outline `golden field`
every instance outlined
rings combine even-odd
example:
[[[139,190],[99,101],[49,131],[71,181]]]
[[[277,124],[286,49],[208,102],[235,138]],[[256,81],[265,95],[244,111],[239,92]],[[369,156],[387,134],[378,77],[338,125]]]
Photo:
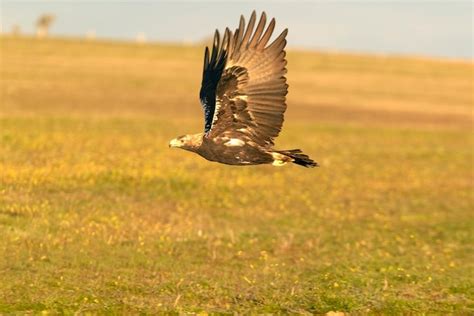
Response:
[[[472,237],[473,225],[473,64],[469,62],[412,58],[292,51],[288,52],[288,79],[290,87],[285,125],[275,147],[282,149],[300,148],[321,164],[321,168],[307,169],[294,165],[278,168],[271,166],[234,167],[212,163],[190,153],[167,148],[170,138],[203,130],[203,117],[198,98],[201,74],[203,47],[55,39],[14,38],[1,36],[1,101],[0,302],[0,313],[86,313],[115,314],[171,312],[218,313],[324,313],[336,311],[360,314],[469,314],[474,312]]]

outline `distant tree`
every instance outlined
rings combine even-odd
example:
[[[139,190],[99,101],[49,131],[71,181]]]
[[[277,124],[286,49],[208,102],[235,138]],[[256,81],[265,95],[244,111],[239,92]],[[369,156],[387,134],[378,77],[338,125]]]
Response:
[[[13,36],[20,36],[21,34],[21,27],[17,24],[16,24],[12,25],[12,27],[11,32]]]
[[[40,38],[47,37],[49,33],[49,29],[51,25],[54,21],[55,20],[55,16],[51,14],[42,14],[38,19],[36,23],[36,34],[38,38]]]
[[[94,30],[90,30],[86,32],[86,39],[91,40],[95,40],[96,38],[96,31]]]
[[[146,43],[147,42],[147,38],[145,33],[141,32],[139,34],[138,32],[135,39],[137,43],[142,44]]]

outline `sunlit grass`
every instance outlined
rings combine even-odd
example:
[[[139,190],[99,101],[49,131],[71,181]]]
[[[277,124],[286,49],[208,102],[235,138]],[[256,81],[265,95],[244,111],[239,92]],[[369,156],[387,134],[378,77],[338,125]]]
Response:
[[[468,87],[471,64],[395,58],[380,59],[364,56],[290,53],[290,89],[289,116],[277,145],[279,149],[301,148],[323,166],[313,170],[292,166],[231,167],[208,162],[191,153],[168,149],[167,142],[172,137],[203,128],[197,96],[202,49],[59,40],[40,41],[2,38],[1,162],[0,241],[0,312],[100,312],[123,313],[170,311],[320,313],[335,311],[362,313],[473,313],[472,218],[472,104],[464,88]],[[327,108],[318,103],[319,95],[331,101]],[[409,104],[423,104],[418,108],[410,108]],[[335,78],[326,85],[324,79]]]

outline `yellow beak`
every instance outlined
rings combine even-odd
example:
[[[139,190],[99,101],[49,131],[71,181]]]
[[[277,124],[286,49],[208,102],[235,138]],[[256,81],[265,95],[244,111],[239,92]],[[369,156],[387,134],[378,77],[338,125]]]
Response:
[[[179,147],[181,146],[181,142],[177,139],[174,139],[169,142],[169,146],[170,148],[175,147]]]

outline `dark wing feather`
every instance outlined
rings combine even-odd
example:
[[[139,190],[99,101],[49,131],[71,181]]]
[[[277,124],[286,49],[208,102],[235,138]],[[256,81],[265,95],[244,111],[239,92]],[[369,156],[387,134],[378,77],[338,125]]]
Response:
[[[285,48],[287,32],[286,28],[271,44],[267,46],[275,26],[275,19],[271,20],[269,25],[265,30],[266,16],[263,12],[254,32],[256,20],[256,15],[254,11],[246,29],[243,16],[238,27],[229,43],[227,51],[227,60],[216,89],[216,100],[214,110],[213,121],[209,134],[210,138],[225,134],[234,134],[239,133],[257,143],[264,146],[273,144],[273,139],[278,136],[283,123],[286,104],[287,85],[285,76],[286,72]]]
[[[218,83],[220,80],[226,63],[228,46],[230,34],[227,28],[222,44],[220,41],[220,36],[218,31],[215,32],[211,55],[209,58],[209,50],[206,46],[204,57],[203,75],[200,93],[200,97],[201,103],[204,109],[205,123],[205,132],[208,132],[211,128],[212,122],[214,115],[216,103],[216,91]]]

